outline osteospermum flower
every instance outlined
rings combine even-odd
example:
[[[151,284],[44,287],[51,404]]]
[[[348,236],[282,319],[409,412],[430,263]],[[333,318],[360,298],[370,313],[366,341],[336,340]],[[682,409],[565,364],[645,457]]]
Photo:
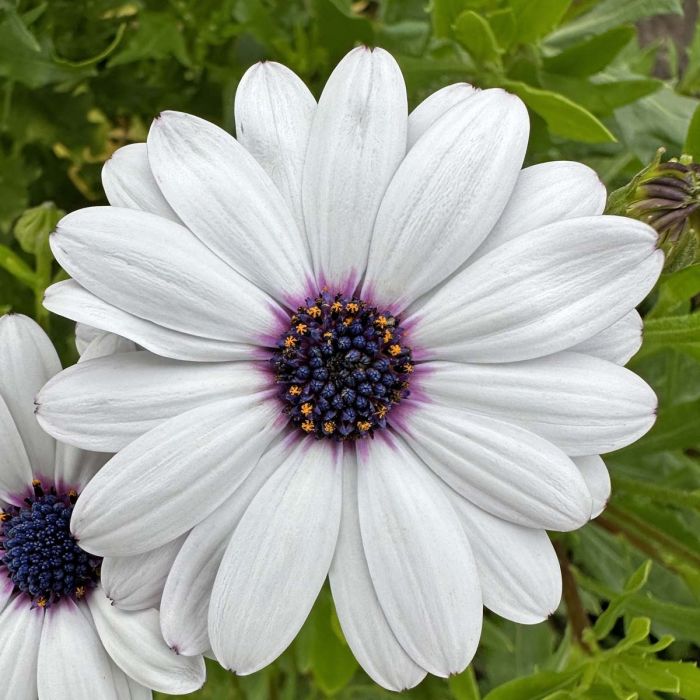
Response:
[[[112,607],[101,586],[102,558],[84,550],[69,531],[71,514],[86,485],[109,456],[86,452],[56,442],[41,430],[34,417],[34,397],[39,388],[60,369],[59,360],[48,338],[34,322],[23,316],[0,317],[0,673],[3,699],[25,700],[141,700],[151,697],[151,688],[174,693],[192,692],[204,683],[203,658],[178,657],[163,641],[156,609],[127,613]],[[85,350],[84,358],[95,358],[106,348],[99,338]]]
[[[68,214],[51,238],[52,251],[73,279],[50,288],[45,305],[57,313],[130,338],[147,350],[84,363],[54,378],[39,396],[39,420],[59,439],[91,449],[121,451],[88,486],[73,514],[72,529],[88,552],[117,558],[140,552],[167,578],[161,606],[163,636],[184,655],[212,649],[222,665],[244,675],[270,663],[294,639],[328,574],[343,634],[363,667],[379,684],[396,689],[414,686],[428,672],[443,676],[465,669],[479,642],[483,605],[511,620],[534,624],[558,606],[561,583],[557,561],[545,530],[573,530],[602,509],[610,491],[607,472],[599,455],[631,443],[652,426],[656,401],[650,387],[621,365],[639,348],[641,322],[634,308],[652,288],[663,262],[654,231],[642,222],[602,215],[606,192],[591,169],[566,161],[521,168],[528,138],[528,113],[519,99],[499,89],[479,91],[461,83],[439,90],[409,114],[399,66],[384,50],[358,48],[345,57],[330,77],[318,104],[295,74],[275,63],[257,64],[241,79],[235,106],[237,138],[194,116],[166,111],[154,120],[147,143],[124,147],[105,166],[104,183],[111,205]]]

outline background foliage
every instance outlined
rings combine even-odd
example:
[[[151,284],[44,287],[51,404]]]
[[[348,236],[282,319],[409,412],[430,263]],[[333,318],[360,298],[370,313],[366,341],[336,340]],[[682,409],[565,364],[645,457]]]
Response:
[[[63,274],[51,259],[46,238],[63,212],[104,201],[99,178],[102,163],[121,144],[144,140],[151,118],[164,108],[186,110],[233,129],[233,92],[246,67],[263,58],[280,60],[301,74],[317,95],[337,59],[358,42],[384,46],[398,58],[406,78],[411,106],[434,89],[456,80],[506,88],[520,95],[531,111],[532,135],[527,163],[563,158],[581,160],[593,166],[610,188],[624,184],[664,146],[669,157],[688,153],[700,161],[700,26],[691,34],[698,4],[677,0],[431,0],[384,0],[380,2],[340,0],[52,0],[48,2],[0,0],[0,313],[13,310],[35,316],[51,334],[67,364],[75,359],[71,325],[41,309],[44,288]],[[470,670],[449,680],[429,679],[406,697],[505,700],[700,698],[700,541],[700,259],[695,254],[677,271],[667,274],[641,309],[646,313],[645,343],[630,365],[653,385],[661,400],[657,426],[637,444],[608,458],[615,493],[605,514],[575,534],[555,536],[564,576],[565,596],[557,615],[539,626],[519,626],[487,614],[481,647]],[[343,640],[328,591],[324,591],[298,639],[276,664],[248,678],[236,678],[213,665],[200,698],[379,698],[390,695],[374,686],[358,667]],[[676,26],[691,39],[688,47],[657,30],[673,21],[651,19],[661,15],[680,16]]]

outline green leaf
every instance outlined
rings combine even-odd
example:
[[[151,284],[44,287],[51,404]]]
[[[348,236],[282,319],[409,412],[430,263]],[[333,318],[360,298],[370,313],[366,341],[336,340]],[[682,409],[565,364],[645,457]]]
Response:
[[[683,14],[681,0],[604,0],[593,6],[591,10],[579,16],[571,22],[565,24],[550,36],[547,41],[551,45],[568,45],[579,40],[624,24],[630,24],[644,18],[659,14]]]
[[[530,108],[544,119],[552,133],[579,141],[593,143],[615,142],[615,136],[592,114],[582,106],[557,93],[533,87],[521,82],[506,81],[505,87],[520,96],[526,104]]]
[[[138,15],[138,22],[136,31],[125,40],[123,48],[115,53],[110,60],[108,66],[113,67],[146,60],[162,59],[172,57],[176,59],[184,66],[190,65],[190,60],[184,38],[182,26],[172,14],[164,12],[158,12],[144,11]]]
[[[513,43],[516,38],[517,32],[517,27],[514,13],[511,8],[506,8],[488,13],[487,18],[499,46],[503,49],[508,49]]]
[[[571,46],[555,55],[544,58],[543,63],[544,71],[558,73],[570,77],[585,77],[597,73],[605,68],[636,35],[635,28],[628,26],[623,26],[609,30],[580,43]]]
[[[452,695],[455,700],[481,700],[481,696],[474,672],[470,665],[466,670],[459,674],[452,676],[448,679],[448,686]]]
[[[454,33],[457,40],[472,56],[479,63],[491,62],[499,60],[500,49],[493,31],[489,23],[485,18],[473,11],[468,10],[459,15],[454,26]]]
[[[547,671],[535,674],[526,678],[518,679],[504,684],[488,693],[484,700],[532,700],[541,700],[556,691],[572,687],[579,676],[580,671],[572,671],[557,673]]]
[[[651,619],[644,617],[634,617],[627,627],[625,638],[614,647],[612,652],[616,654],[620,654],[648,638],[651,630]]]
[[[434,34],[437,37],[448,37],[452,36],[452,28],[458,16],[467,9],[474,9],[474,3],[469,0],[433,0],[431,7],[431,12]]]
[[[58,210],[51,201],[25,211],[16,222],[14,229],[14,234],[24,252],[36,255],[47,246],[49,234],[55,229],[59,220],[64,216],[65,212]]]
[[[547,34],[558,25],[571,3],[571,0],[539,0],[535,3],[531,0],[509,0],[516,19],[518,40],[523,43],[529,43],[534,42]]]
[[[19,256],[6,246],[0,244],[0,267],[8,272],[19,281],[28,287],[34,289],[37,283],[36,276],[34,272]]]
[[[647,560],[629,577],[624,586],[625,593],[634,593],[642,589],[647,583],[652,566],[652,561]]]
[[[700,313],[658,318],[653,318],[645,322],[643,351],[648,352],[662,347],[671,346],[681,349],[687,345],[700,345]]]
[[[651,452],[681,448],[685,449],[694,448],[700,445],[700,400],[678,404],[670,407],[662,407],[659,411],[657,421],[652,431],[642,438],[635,444],[625,448],[625,453]]]
[[[684,154],[687,154],[693,157],[696,162],[700,162],[700,103],[696,108],[694,112],[689,125],[683,150]]]
[[[621,664],[621,668],[626,672],[629,677],[638,687],[659,692],[678,693],[681,688],[681,684],[680,679],[676,676],[666,667],[652,660],[627,655]]]

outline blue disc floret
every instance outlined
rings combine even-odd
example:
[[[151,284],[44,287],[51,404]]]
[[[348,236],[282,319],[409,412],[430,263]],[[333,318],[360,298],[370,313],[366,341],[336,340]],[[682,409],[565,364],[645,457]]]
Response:
[[[393,407],[409,394],[409,378],[414,368],[411,349],[403,344],[403,330],[397,317],[368,304],[359,298],[322,290],[316,298],[310,298],[290,318],[290,325],[280,337],[271,360],[285,410],[293,424],[309,435],[337,440],[351,440],[373,436],[375,430],[386,427],[388,416]]]
[[[73,489],[62,493],[52,486],[46,488],[38,480],[33,482],[34,495],[26,498],[22,506],[8,505],[0,513],[0,565],[6,569],[6,574],[13,583],[15,592],[26,594],[35,606],[48,607],[64,598],[81,599],[97,585],[102,560],[82,550],[70,531],[70,519],[78,494]]]

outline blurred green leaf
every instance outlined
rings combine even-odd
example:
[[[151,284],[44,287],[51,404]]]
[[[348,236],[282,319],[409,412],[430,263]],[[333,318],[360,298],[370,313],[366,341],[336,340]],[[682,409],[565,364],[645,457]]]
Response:
[[[571,0],[539,0],[535,3],[530,0],[508,0],[513,10],[517,27],[518,41],[525,43],[533,42],[547,34],[558,25],[569,7]]]
[[[456,38],[460,43],[473,57],[478,63],[498,61],[500,52],[497,40],[489,23],[485,18],[473,11],[468,10],[459,15],[454,26],[454,33]]]
[[[594,36],[582,42],[573,45],[556,54],[544,58],[543,67],[545,71],[564,75],[570,77],[584,77],[592,75],[604,69],[636,35],[635,28],[628,26],[621,26]]]
[[[533,87],[521,82],[506,81],[505,87],[520,96],[527,106],[543,118],[553,133],[561,136],[588,143],[598,143],[611,142],[615,140],[611,132],[592,114],[582,106],[557,93]]]
[[[65,212],[58,210],[52,202],[48,202],[26,210],[17,221],[14,228],[15,237],[24,251],[31,254],[36,255],[47,246],[49,234],[55,229],[59,220],[64,216]]]
[[[547,39],[551,45],[567,45],[579,40],[624,24],[629,24],[644,18],[659,14],[682,14],[681,0],[603,0],[594,4],[591,9],[560,28]]]
[[[690,122],[686,136],[685,143],[683,149],[683,153],[692,156],[696,162],[700,162],[700,104],[696,106],[696,107]]]

